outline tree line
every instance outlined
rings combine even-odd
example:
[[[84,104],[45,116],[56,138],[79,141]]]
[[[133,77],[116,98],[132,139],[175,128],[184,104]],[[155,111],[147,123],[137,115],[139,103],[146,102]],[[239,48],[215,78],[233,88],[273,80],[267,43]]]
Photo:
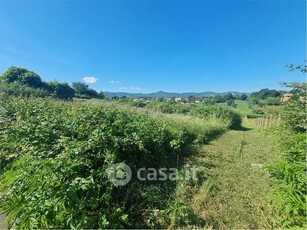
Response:
[[[8,68],[4,73],[0,75],[0,82],[3,90],[11,94],[14,94],[26,96],[37,96],[41,97],[50,96],[62,99],[70,99],[74,97],[91,99],[89,98],[104,98],[103,92],[98,92],[90,87],[86,84],[82,82],[74,82],[70,85],[65,82],[52,81],[48,82],[43,81],[41,77],[36,73],[25,68],[16,67],[12,66],[13,67]]]

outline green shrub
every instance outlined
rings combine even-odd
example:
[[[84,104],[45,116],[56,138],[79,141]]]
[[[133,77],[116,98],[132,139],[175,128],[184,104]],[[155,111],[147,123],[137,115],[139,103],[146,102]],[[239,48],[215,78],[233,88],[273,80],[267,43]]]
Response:
[[[146,106],[146,108],[151,109],[157,111],[159,111],[163,113],[167,113],[171,114],[175,113],[182,114],[186,114],[190,111],[192,106],[190,105],[180,104],[172,102],[160,101],[153,101]]]
[[[287,130],[288,129],[294,132],[305,132],[307,129],[307,120],[306,103],[306,99],[300,99],[300,95],[295,95],[288,100],[284,105],[284,108],[282,114]]]
[[[273,201],[279,209],[282,217],[280,220],[282,226],[286,228],[294,228],[298,227],[303,228],[307,228],[306,209],[306,137],[306,83],[284,83],[285,86],[292,88],[293,96],[288,101],[284,103],[284,107],[281,111],[281,116],[284,124],[285,125],[278,130],[278,142],[281,147],[282,156],[278,162],[270,166],[269,170],[272,176],[276,181],[274,187],[276,192],[271,196]],[[304,73],[306,73],[306,68],[302,68],[302,66],[299,66],[294,69],[299,69]],[[291,64],[290,68],[294,68]]]
[[[240,127],[242,122],[240,114],[236,112],[230,108],[226,106],[220,105],[208,105],[204,104],[198,105],[190,105],[182,104],[167,102],[152,102],[147,105],[146,108],[164,113],[173,114],[183,114],[190,115],[204,119],[208,119],[215,118],[223,120],[229,126],[227,127],[236,128]]]
[[[279,105],[281,104],[281,100],[280,97],[269,97],[265,99],[260,101],[259,104],[260,106],[267,105]]]
[[[279,161],[268,168],[272,176],[276,181],[274,187],[276,191],[272,197],[273,202],[278,206],[281,211],[282,218],[281,221],[282,226],[289,228],[290,227],[306,227],[306,179],[306,161],[305,163],[306,155],[306,138],[305,134],[296,134],[292,136],[284,136],[282,147],[282,155]]]
[[[5,83],[0,81],[0,91],[2,94],[14,96],[33,97],[46,97],[51,96],[50,92],[45,89],[38,88],[34,88],[27,85],[23,84],[19,82]]]
[[[227,123],[230,128],[237,128],[241,126],[242,119],[241,118],[241,114],[237,113],[230,108],[225,106],[219,105],[215,105],[217,106],[199,106],[192,109],[190,113],[192,115],[194,115],[204,119],[213,118],[217,118],[222,120],[226,123]]]
[[[191,152],[196,144],[211,138],[226,129],[226,125],[218,118],[207,121],[198,118],[166,115],[157,117],[124,109],[103,107],[98,104],[82,103],[49,99],[5,97],[0,97],[0,194],[0,203],[7,219],[8,227],[15,226],[21,228],[145,228],[149,227],[166,228],[169,222],[151,218],[157,210],[161,210],[165,219],[168,214],[167,208],[174,200],[175,182],[171,181],[164,183],[148,181],[141,183],[134,178],[125,187],[117,187],[110,182],[107,174],[109,167],[115,163],[124,162],[130,166],[134,173],[139,167],[178,167],[178,156],[182,158]],[[185,209],[179,221],[185,223],[183,219],[187,210]]]

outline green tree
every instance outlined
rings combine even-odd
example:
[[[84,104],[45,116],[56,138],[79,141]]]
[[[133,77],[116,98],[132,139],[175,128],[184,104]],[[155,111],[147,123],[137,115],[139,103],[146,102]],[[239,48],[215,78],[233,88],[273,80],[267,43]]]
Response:
[[[20,68],[12,66],[13,67],[8,68],[1,76],[1,78],[4,82],[9,83],[16,81],[20,81],[21,76],[27,72],[28,70],[24,68]]]
[[[223,100],[222,96],[218,95],[217,95],[212,98],[211,99],[214,103],[212,104],[217,103],[222,103],[223,101]]]
[[[194,102],[196,99],[196,97],[192,95],[188,97],[189,102]]]
[[[103,99],[105,99],[105,96],[103,92],[101,90],[98,94],[98,98]]]
[[[98,96],[98,94],[96,90],[92,89],[88,89],[86,92],[86,96],[90,97],[91,98],[97,98]]]
[[[35,73],[31,71],[29,71],[25,73],[21,76],[21,82],[28,85],[28,86],[37,88],[41,88],[43,85],[41,77]]]
[[[82,82],[73,82],[72,84],[72,88],[75,90],[76,94],[81,94],[79,95],[85,94],[86,94],[86,93],[89,88],[90,87],[86,84]]]
[[[15,82],[16,81],[26,84],[31,87],[35,87],[38,88],[43,87],[43,83],[41,77],[37,74],[24,68],[22,68],[11,66],[13,67],[8,68],[1,76],[1,78],[4,82],[9,83]]]
[[[305,65],[300,65],[296,66],[292,64],[284,66],[290,69],[288,70],[290,71],[299,70],[300,72],[305,73],[307,72],[307,66],[305,62]],[[306,60],[305,61],[306,63]]]
[[[235,100],[227,100],[226,103],[228,106],[236,107],[236,105],[234,101]]]
[[[69,99],[73,98],[75,94],[75,90],[72,88],[66,83],[60,83],[56,81],[52,81],[54,82],[48,82],[48,84],[52,93],[53,96],[58,98],[65,99]]]
[[[267,89],[261,89],[260,91],[254,92],[252,93],[250,97],[253,98],[265,99],[269,97],[277,97],[281,96],[281,93],[279,91],[275,90],[270,90],[266,88]]]
[[[232,93],[229,93],[225,95],[222,97],[223,102],[225,102],[229,100],[234,100],[235,98]]]
[[[75,90],[76,94],[77,97],[90,98],[98,98],[98,92],[96,90],[89,88],[90,87],[86,84],[81,82],[73,82],[72,85],[73,89]]]
[[[244,101],[248,99],[248,96],[247,95],[243,93],[243,95],[242,93],[239,97],[240,100],[244,100]]]

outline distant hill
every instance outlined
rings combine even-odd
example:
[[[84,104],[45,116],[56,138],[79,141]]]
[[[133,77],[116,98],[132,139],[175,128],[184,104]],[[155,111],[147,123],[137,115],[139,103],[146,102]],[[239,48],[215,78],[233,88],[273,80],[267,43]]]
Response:
[[[244,94],[240,92],[231,91],[220,93],[218,93],[210,91],[201,92],[199,93],[193,92],[177,93],[171,92],[157,91],[159,92],[151,93],[137,93],[117,92],[104,92],[104,95],[107,97],[116,97],[114,96],[120,97],[124,97],[122,96],[133,98],[147,97],[152,98],[156,98],[161,97],[165,98],[176,97],[186,98],[190,96],[200,97],[211,96],[220,95],[224,95],[230,93],[237,95]],[[249,93],[245,93],[248,95],[249,95]]]

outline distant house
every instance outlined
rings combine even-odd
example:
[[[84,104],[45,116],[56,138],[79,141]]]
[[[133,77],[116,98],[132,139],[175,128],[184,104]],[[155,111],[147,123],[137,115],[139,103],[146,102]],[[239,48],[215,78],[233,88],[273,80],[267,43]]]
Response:
[[[281,98],[281,101],[284,102],[288,101],[293,95],[292,93],[288,93],[284,94]]]
[[[287,102],[293,95],[292,93],[288,93],[284,94],[281,98],[282,103],[283,102]],[[299,96],[299,100],[302,101],[306,100],[305,99],[305,97],[303,96]]]
[[[175,100],[177,102],[181,102],[182,100],[182,98],[178,97],[176,97]]]

